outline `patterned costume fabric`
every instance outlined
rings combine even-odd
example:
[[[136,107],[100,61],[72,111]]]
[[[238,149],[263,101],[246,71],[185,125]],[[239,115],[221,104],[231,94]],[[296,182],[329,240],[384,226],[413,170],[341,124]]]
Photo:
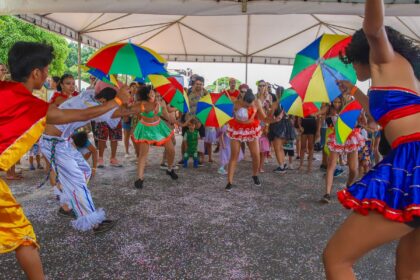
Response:
[[[229,138],[242,142],[251,142],[258,139],[262,135],[262,131],[259,120],[256,115],[256,109],[250,106],[247,111],[247,115],[249,122],[244,123],[237,120],[236,117],[228,122],[228,129],[227,134]]]
[[[75,212],[77,219],[71,222],[74,228],[81,231],[86,231],[92,229],[96,225],[105,220],[105,214],[103,209],[96,209],[89,191],[87,187],[91,174],[91,169],[81,153],[73,146],[69,140],[61,138],[43,135],[40,141],[41,149],[45,157],[49,160],[57,175],[57,180],[61,184],[60,204],[65,204]]]
[[[384,217],[394,221],[405,222],[410,225],[415,220],[419,220],[420,212],[420,130],[417,126],[417,132],[411,134],[398,137],[392,144],[392,151],[380,162],[375,166],[363,177],[358,181],[346,189],[338,192],[338,197],[340,201],[346,208],[350,208],[362,214],[367,215],[370,210],[375,210],[382,214]],[[400,88],[372,88],[369,101],[372,116],[386,126],[389,121],[414,114],[419,112],[420,97],[416,93]]]
[[[77,219],[71,223],[75,229],[82,231],[86,231],[91,229],[105,219],[105,212],[101,209],[96,210],[87,186],[91,173],[90,167],[81,154],[71,143],[70,138],[73,132],[91,122],[90,121],[82,121],[59,125],[55,125],[62,133],[61,137],[57,137],[44,134],[40,141],[41,150],[55,171],[57,176],[57,181],[61,184],[61,189],[58,193],[60,197],[60,205],[65,204],[76,213]],[[94,98],[94,90],[87,90],[81,94],[66,101],[59,106],[60,109],[84,109],[102,104]],[[112,119],[115,108],[92,120],[99,122],[105,122],[111,127],[115,127],[121,122],[119,118]]]

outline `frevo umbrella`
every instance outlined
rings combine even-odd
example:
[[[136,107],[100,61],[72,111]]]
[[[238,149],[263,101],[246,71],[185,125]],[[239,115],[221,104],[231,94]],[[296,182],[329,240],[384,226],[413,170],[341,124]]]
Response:
[[[289,88],[284,91],[282,95],[280,100],[280,104],[287,114],[296,116],[301,117],[305,117],[312,114],[316,112],[320,109],[322,102],[302,102],[302,98],[298,94],[293,88]]]
[[[302,98],[304,102],[330,102],[342,94],[336,82],[338,80],[349,80],[353,85],[356,81],[356,75],[352,65],[344,64],[340,59],[340,53],[344,53],[346,46],[351,42],[351,37],[347,36],[339,35],[324,34],[317,39],[297,54],[295,60],[290,80],[292,86]]]
[[[155,52],[149,52],[151,50],[131,43],[117,43],[105,46],[92,55],[92,57],[88,60],[86,64],[88,67],[98,69],[107,75],[114,74],[125,74],[141,78],[151,74],[155,74],[166,73],[164,63],[160,62],[161,58],[155,56]]]
[[[362,108],[361,104],[357,100],[353,100],[344,107],[340,112],[336,123],[334,127],[336,139],[338,144],[344,144],[354,128],[357,122],[359,116],[361,112]]]
[[[227,122],[232,119],[234,106],[232,102],[226,95],[218,93],[210,93],[200,98],[197,104],[196,116],[204,126],[220,128]]]
[[[175,77],[166,77],[162,75],[157,75],[153,74],[147,76],[147,80],[149,80],[153,86],[156,92],[158,92],[167,103],[178,110],[182,113],[185,113],[189,111],[189,103],[187,95],[182,85],[177,81]]]
[[[100,70],[93,68],[89,68],[88,66],[82,65],[81,66],[82,70],[90,74],[100,80],[108,84],[119,87],[118,86],[118,81],[115,75],[108,75],[104,73]]]

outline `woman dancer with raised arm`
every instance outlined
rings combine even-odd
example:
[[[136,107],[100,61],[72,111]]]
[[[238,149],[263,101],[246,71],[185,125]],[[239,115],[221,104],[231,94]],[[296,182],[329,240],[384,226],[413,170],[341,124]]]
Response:
[[[372,79],[372,87],[367,97],[358,88],[340,80],[339,85],[342,90],[354,96],[383,128],[386,137],[392,147],[392,151],[359,181],[338,193],[338,198],[344,206],[354,210],[331,238],[324,252],[324,262],[327,279],[356,279],[352,267],[355,262],[371,250],[394,240],[399,240],[396,256],[396,279],[420,279],[420,129],[419,125],[420,111],[419,83],[420,71],[418,67],[420,61],[419,48],[394,29],[384,26],[384,5],[382,0],[366,0],[363,29],[356,32],[346,50],[344,61],[353,64],[359,80]]]
[[[247,143],[252,157],[253,174],[252,175],[253,181],[256,186],[262,186],[258,176],[259,172],[260,157],[259,150],[259,144],[258,140],[262,133],[259,118],[265,121],[266,117],[261,103],[257,98],[257,101],[251,89],[248,89],[241,99],[238,99],[234,104],[234,119],[229,121],[227,134],[230,139],[231,137],[231,157],[228,166],[228,181],[225,190],[230,192],[232,188],[234,174],[239,155],[240,149],[243,142]]]

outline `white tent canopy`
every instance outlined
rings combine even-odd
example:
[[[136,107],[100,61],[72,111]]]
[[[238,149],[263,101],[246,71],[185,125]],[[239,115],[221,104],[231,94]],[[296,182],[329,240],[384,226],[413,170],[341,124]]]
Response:
[[[150,47],[171,61],[255,63],[278,64],[292,64],[294,55],[322,33],[351,34],[362,26],[363,5],[362,1],[350,1],[342,0],[338,2],[329,0],[313,1],[283,1],[250,0],[234,1],[212,0],[77,0],[70,1],[52,0],[37,1],[32,0],[12,0],[0,2],[0,13],[16,14],[20,18],[94,47],[99,47],[105,44],[122,41],[129,41]],[[418,42],[420,41],[420,6],[417,0],[394,1],[387,5],[386,23]]]

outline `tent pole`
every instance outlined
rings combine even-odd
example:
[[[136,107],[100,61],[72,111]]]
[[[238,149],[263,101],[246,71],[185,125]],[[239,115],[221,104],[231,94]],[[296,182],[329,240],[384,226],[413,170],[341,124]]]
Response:
[[[78,35],[78,53],[77,51],[78,59],[78,89],[80,93],[81,91],[81,37],[79,32]]]
[[[245,83],[248,84],[248,57],[246,57],[245,70]]]

